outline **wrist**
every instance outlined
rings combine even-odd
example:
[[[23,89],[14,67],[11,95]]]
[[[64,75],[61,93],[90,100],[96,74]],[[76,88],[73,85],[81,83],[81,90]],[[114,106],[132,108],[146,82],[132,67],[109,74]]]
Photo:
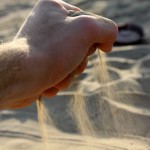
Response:
[[[9,43],[3,44],[0,48],[1,49],[0,54],[1,58],[0,59],[0,63],[3,64],[1,69],[1,73],[0,78],[1,76],[0,83],[1,83],[0,88],[0,93],[1,101],[14,100],[21,99],[36,95],[41,91],[43,85],[42,83],[44,70],[42,61],[43,61],[42,55],[38,53],[28,45],[27,41],[25,38],[21,38],[13,41]]]

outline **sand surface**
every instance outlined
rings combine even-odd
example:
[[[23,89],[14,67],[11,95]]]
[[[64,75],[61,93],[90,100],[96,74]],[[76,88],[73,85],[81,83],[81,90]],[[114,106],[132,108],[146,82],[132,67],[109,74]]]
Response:
[[[108,108],[113,105],[116,109],[116,119],[117,117],[120,131],[120,135],[116,132],[116,127],[112,125],[109,129],[103,128],[106,126],[99,123],[97,117],[97,113],[93,106],[91,117],[96,127],[97,127],[98,137],[83,137],[78,134],[75,123],[71,118],[67,110],[67,105],[73,95],[73,85],[66,91],[59,93],[57,96],[46,102],[49,112],[51,112],[51,116],[55,122],[57,129],[49,127],[48,131],[49,135],[50,150],[120,150],[150,150],[150,10],[149,12],[150,4],[150,0],[145,0],[141,1],[137,0],[65,0],[68,2],[88,11],[111,18],[118,23],[123,22],[133,22],[141,25],[144,29],[146,42],[141,45],[135,45],[120,47],[114,47],[113,51],[107,55],[107,62],[110,64],[108,68],[113,76],[113,80],[108,85],[115,89],[117,84],[121,88],[117,92],[127,98],[113,102],[110,100],[105,101],[104,106],[101,110]],[[37,120],[37,114],[36,105],[34,104],[27,108],[19,110],[5,110],[0,112],[0,150],[21,150],[25,149],[30,150],[43,150],[42,144],[40,138],[39,128]],[[14,37],[22,23],[36,2],[35,0],[1,0],[0,9],[0,42],[11,40]],[[85,72],[78,78],[82,83],[80,88],[89,99],[90,105],[92,105],[92,100],[94,100],[99,92],[103,89],[93,78],[93,61],[98,61],[97,56],[91,56],[88,66]],[[106,124],[111,124],[111,113],[108,109],[106,116]],[[138,92],[132,88],[130,87],[138,87]],[[126,87],[131,88],[131,90],[124,89]],[[119,119],[122,114],[123,118]]]

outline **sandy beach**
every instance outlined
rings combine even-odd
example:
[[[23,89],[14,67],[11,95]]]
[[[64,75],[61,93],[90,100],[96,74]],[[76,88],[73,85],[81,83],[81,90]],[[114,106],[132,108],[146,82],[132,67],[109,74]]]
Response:
[[[55,123],[56,128],[50,127],[48,129],[50,150],[129,150],[150,150],[150,10],[149,12],[150,4],[150,0],[144,0],[143,1],[135,0],[66,0],[66,2],[77,6],[84,10],[107,17],[118,23],[130,22],[135,23],[143,27],[145,35],[145,42],[139,45],[119,46],[114,46],[113,51],[106,55],[106,62],[109,64],[108,69],[113,79],[107,84],[122,97],[117,101],[105,100],[101,108],[96,108],[92,105],[95,98],[98,98],[99,92],[105,89],[105,85],[103,86],[99,85],[97,81],[94,80],[93,74],[93,70],[95,62],[98,62],[98,57],[94,54],[89,60],[88,66],[83,74],[78,77],[78,82],[80,82],[80,88],[88,99],[88,101],[90,108],[90,117],[94,124],[98,136],[96,137],[80,136],[78,132],[74,121],[68,112],[68,104],[72,98],[74,93],[74,84],[68,90],[60,92],[57,96],[45,101],[48,111]],[[37,109],[35,103],[32,106],[18,110],[6,110],[0,111],[0,150],[43,150],[37,117]],[[16,34],[24,20],[35,4],[37,0],[7,0],[3,1],[1,0],[0,9],[0,43],[12,40]],[[117,119],[117,125],[112,123],[113,120],[111,114],[110,108],[111,106],[115,107],[115,119]],[[98,109],[102,120],[104,121],[99,120],[97,113]],[[105,111],[105,118],[103,118],[103,114]],[[117,85],[120,89],[115,89]]]

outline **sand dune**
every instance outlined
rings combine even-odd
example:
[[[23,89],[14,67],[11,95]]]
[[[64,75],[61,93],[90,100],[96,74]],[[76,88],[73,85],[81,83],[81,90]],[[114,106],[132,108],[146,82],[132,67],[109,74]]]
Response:
[[[98,59],[96,55],[91,57],[87,68],[83,74],[78,79],[78,81],[82,81],[80,88],[88,99],[90,115],[90,117],[99,133],[97,137],[83,137],[78,134],[75,123],[68,113],[67,108],[68,103],[72,97],[74,85],[67,90],[58,94],[58,96],[54,97],[49,101],[45,101],[52,118],[55,122],[57,129],[49,128],[49,142],[51,150],[56,150],[60,149],[69,150],[98,150],[96,149],[105,150],[150,150],[150,45],[149,41],[150,33],[150,4],[149,0],[140,1],[138,0],[92,0],[65,0],[85,10],[106,16],[116,21],[117,23],[122,22],[133,22],[141,25],[145,31],[145,44],[120,47],[114,47],[113,51],[107,54],[107,63],[109,64],[108,69],[112,77],[112,79],[107,85],[112,89],[117,92],[120,98],[113,101],[107,98],[103,100],[103,104],[101,108],[96,108],[93,104],[94,99],[97,98],[101,91],[107,90],[106,85],[102,85],[99,85],[97,81],[94,80],[93,73],[93,69],[95,62],[98,63]],[[37,120],[37,112],[35,104],[27,108],[19,110],[5,110],[0,112],[0,150],[21,150],[25,149],[32,150],[43,150],[40,138],[39,128]],[[7,0],[1,1],[0,10],[0,42],[11,40],[16,34],[24,19],[28,14],[36,2],[35,0]],[[116,124],[111,124],[112,118],[110,108],[111,105],[115,108],[115,119],[117,119],[118,126],[116,131]],[[101,125],[98,120],[97,111],[100,111],[100,115],[104,121]],[[120,130],[120,135],[117,134],[117,130]],[[105,113],[105,118],[102,117],[104,111]],[[110,128],[106,128],[107,125]]]

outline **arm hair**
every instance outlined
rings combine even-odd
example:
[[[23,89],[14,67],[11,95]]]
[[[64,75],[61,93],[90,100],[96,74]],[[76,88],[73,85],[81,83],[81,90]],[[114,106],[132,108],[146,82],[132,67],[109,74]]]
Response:
[[[0,46],[0,108],[7,103],[8,100],[10,99],[18,97],[24,92],[24,88],[26,88],[27,83],[29,83],[32,78],[31,79],[33,69],[32,62],[32,52],[29,47],[26,39],[22,38],[23,39],[18,39],[13,41],[9,43],[5,43],[1,45]]]

